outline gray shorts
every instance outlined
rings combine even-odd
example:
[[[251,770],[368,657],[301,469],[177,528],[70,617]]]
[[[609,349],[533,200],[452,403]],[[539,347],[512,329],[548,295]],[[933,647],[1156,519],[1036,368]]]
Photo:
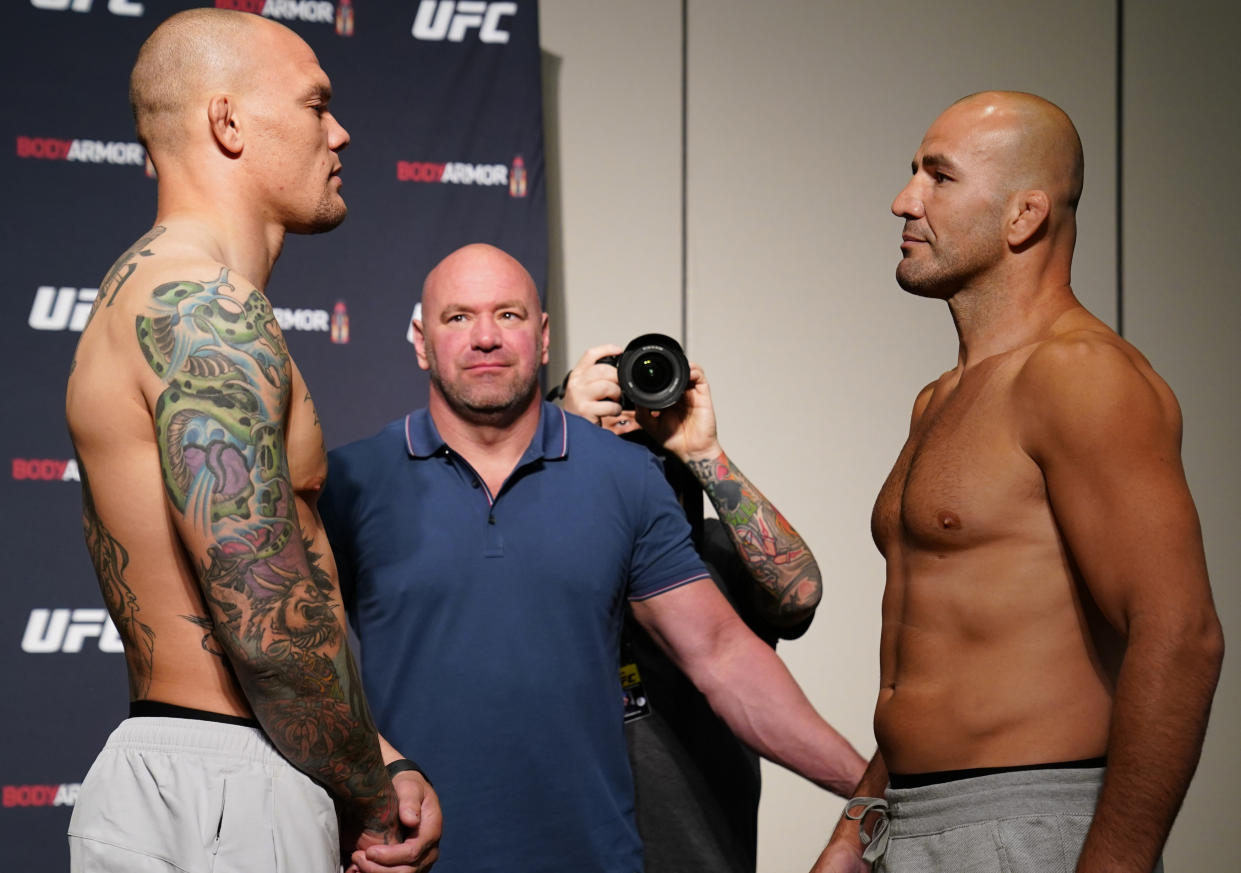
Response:
[[[112,734],[82,784],[68,830],[72,873],[337,873],[339,854],[338,824],[331,795],[284,759],[259,729],[184,718],[146,717],[126,719]]]
[[[878,873],[1073,873],[1092,818],[1103,779],[1103,767],[1012,771],[912,788],[886,790],[889,820],[886,852],[874,869]]]

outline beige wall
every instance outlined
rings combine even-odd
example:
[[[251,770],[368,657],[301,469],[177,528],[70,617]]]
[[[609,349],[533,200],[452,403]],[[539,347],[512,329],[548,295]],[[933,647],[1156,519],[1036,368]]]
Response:
[[[557,380],[589,344],[625,341],[648,330],[681,334],[683,230],[688,351],[709,373],[728,452],[803,532],[828,572],[826,599],[808,636],[780,650],[813,701],[867,755],[874,749],[869,722],[875,694],[882,565],[868,537],[870,504],[903,439],[915,391],[955,362],[955,337],[944,305],[906,297],[893,282],[900,224],[888,211],[925,126],[952,99],[986,87],[1029,89],[1059,102],[1078,123],[1088,158],[1074,286],[1088,307],[1116,323],[1116,28],[1114,4],[1058,0],[1025,6],[951,0],[933,7],[911,0],[868,3],[711,1],[688,3],[686,132],[682,138],[681,8],[667,1],[541,0],[542,40],[546,58],[553,251],[549,296],[554,335],[549,380]],[[1236,224],[1224,205],[1235,200],[1236,131],[1225,98],[1241,81],[1225,42],[1238,20],[1179,19],[1145,4],[1128,14],[1126,130],[1126,329],[1180,393],[1186,416],[1186,464],[1204,518],[1209,560],[1227,627],[1238,624],[1231,569],[1238,564],[1233,503],[1238,489],[1237,438],[1235,329],[1239,310],[1222,234]],[[1222,869],[1227,827],[1235,818],[1237,695],[1227,673],[1203,766],[1168,849],[1169,869]],[[776,767],[767,767],[760,827],[760,871],[808,869],[839,810],[840,802]],[[1188,100],[1178,82],[1198,84]]]
[[[1178,394],[1184,420],[1183,459],[1199,512],[1216,601],[1230,644],[1200,767],[1170,840],[1167,857],[1169,872],[1237,869],[1233,838],[1240,808],[1236,787],[1241,783],[1241,683],[1237,677],[1241,644],[1241,593],[1236,585],[1241,561],[1238,502],[1241,491],[1241,392],[1237,391],[1241,367],[1241,283],[1238,279],[1236,218],[1241,186],[1235,169],[1241,149],[1241,130],[1236,111],[1241,65],[1234,38],[1241,29],[1241,6],[1222,2],[1191,4],[1187,7],[1147,2],[1126,4],[1126,27],[1124,235],[1125,334],[1142,350]]]

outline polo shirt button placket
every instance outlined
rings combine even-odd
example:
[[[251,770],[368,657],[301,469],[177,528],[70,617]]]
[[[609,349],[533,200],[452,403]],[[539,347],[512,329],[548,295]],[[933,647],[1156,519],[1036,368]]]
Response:
[[[500,558],[504,556],[503,539],[498,527],[493,507],[489,512],[483,538],[484,543],[483,554],[486,557]]]

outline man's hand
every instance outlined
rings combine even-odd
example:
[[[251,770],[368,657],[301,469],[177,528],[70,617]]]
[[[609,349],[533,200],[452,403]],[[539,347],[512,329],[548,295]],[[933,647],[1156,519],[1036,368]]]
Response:
[[[862,860],[860,849],[856,846],[845,841],[836,840],[829,843],[822,852],[810,873],[870,873],[871,866]]]
[[[714,459],[722,453],[718,438],[716,420],[709,388],[705,374],[699,365],[691,363],[688,387],[683,396],[674,406],[659,412],[638,408],[637,421],[653,439],[684,462],[701,459]]]
[[[810,873],[871,873],[871,865],[864,861],[858,820],[842,813],[829,840]],[[872,762],[863,778],[873,774],[876,765]],[[851,807],[848,803],[843,813],[848,813]]]
[[[392,779],[399,803],[399,818],[405,838],[400,844],[386,845],[366,833],[357,843],[357,850],[353,852],[348,873],[426,873],[438,858],[438,845],[442,832],[442,817],[437,794],[421,774],[406,770]]]
[[[622,414],[621,393],[616,367],[610,364],[601,364],[597,361],[605,356],[622,354],[624,350],[620,346],[605,344],[588,349],[567,376],[562,404],[565,411],[579,415],[594,423],[606,426]],[[628,423],[628,418],[621,418]]]
[[[352,855],[358,847],[398,843],[400,839],[399,800],[394,791],[386,788],[383,792],[387,808],[384,815],[382,828],[375,828],[375,822],[365,822],[356,810],[351,808],[339,797],[333,797],[339,829],[339,856],[342,866],[348,866]]]

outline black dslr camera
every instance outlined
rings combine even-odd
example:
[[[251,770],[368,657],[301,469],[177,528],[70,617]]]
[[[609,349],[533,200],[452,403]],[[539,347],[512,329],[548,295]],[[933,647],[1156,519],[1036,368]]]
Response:
[[[641,407],[654,410],[661,410],[672,406],[678,402],[688,386],[690,370],[688,361],[679,343],[674,339],[665,335],[652,333],[640,336],[631,341],[620,356],[610,355],[599,359],[599,363],[608,363],[616,366],[622,394],[622,409]]]

